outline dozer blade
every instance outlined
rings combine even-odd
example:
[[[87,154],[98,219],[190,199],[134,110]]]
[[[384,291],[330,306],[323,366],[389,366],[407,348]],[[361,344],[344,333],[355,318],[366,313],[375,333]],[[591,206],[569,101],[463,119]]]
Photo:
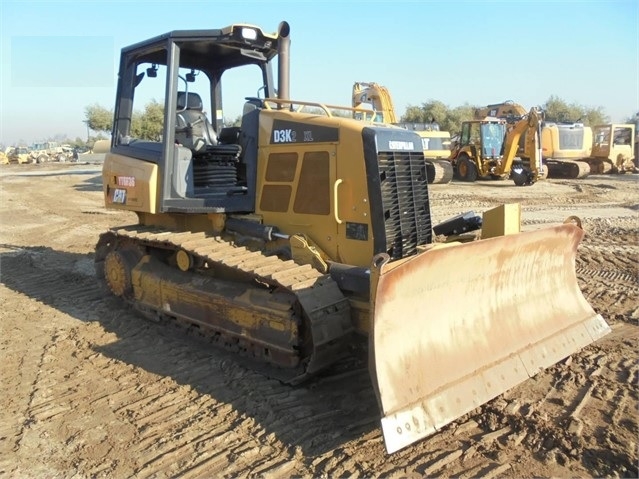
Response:
[[[576,250],[584,233],[577,226],[567,224],[534,231],[433,249],[405,260],[389,263],[380,254],[376,257],[371,270],[371,291],[373,318],[370,339],[370,370],[382,414],[382,428],[387,451],[392,453],[430,434],[609,332],[609,326],[590,306],[579,289],[575,271]]]

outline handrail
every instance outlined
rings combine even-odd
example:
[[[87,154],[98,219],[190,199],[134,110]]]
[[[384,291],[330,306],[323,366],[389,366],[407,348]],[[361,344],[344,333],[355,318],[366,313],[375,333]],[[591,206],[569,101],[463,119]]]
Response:
[[[318,108],[329,117],[337,116],[330,112],[334,110],[350,111],[356,113],[362,113],[367,114],[370,112],[374,114],[374,110],[360,109],[347,106],[327,104],[323,103],[306,101],[300,101],[288,99],[271,98],[267,98],[262,100],[265,110],[272,110],[274,109],[269,103],[277,105],[291,105],[287,108],[294,112],[301,112],[306,107],[313,107]]]

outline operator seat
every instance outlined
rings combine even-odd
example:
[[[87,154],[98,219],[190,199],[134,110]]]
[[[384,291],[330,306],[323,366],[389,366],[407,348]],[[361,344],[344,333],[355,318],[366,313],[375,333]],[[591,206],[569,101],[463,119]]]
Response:
[[[217,145],[218,141],[216,132],[203,111],[203,106],[201,98],[197,93],[179,91],[177,94],[177,107],[176,122],[175,141],[196,153],[205,151],[208,147]]]

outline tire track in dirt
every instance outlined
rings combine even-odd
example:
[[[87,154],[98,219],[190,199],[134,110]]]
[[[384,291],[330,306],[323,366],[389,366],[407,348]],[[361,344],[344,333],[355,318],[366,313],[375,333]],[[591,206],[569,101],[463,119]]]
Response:
[[[122,367],[131,375],[130,366],[101,354],[95,354],[88,343],[77,335],[66,337],[52,337],[54,348],[71,352],[86,366],[89,362],[97,376],[88,378],[88,384],[63,371],[49,370],[38,363],[37,370],[47,370],[46,383],[40,385],[41,392],[26,406],[27,424],[43,424],[39,434],[52,434],[45,425],[53,419],[64,424],[64,428],[75,431],[65,442],[69,445],[88,442],[86,435],[93,430],[88,426],[73,428],[76,416],[109,418],[119,426],[112,432],[114,437],[123,437],[122,430],[127,429],[130,442],[126,446],[127,452],[137,459],[139,466],[129,472],[148,477],[160,470],[171,470],[166,466],[178,464],[188,468],[189,458],[196,457],[196,451],[217,438],[227,436],[227,444],[234,444],[253,436],[253,420],[239,415],[224,404],[214,401],[206,408],[206,403],[211,401],[210,396],[197,394],[188,386],[176,385],[173,380],[146,381],[133,370],[131,387],[123,390]],[[112,307],[95,298],[102,297],[92,278],[62,269],[39,270],[36,261],[30,261],[23,253],[9,258],[2,256],[3,271],[12,270],[12,274],[3,276],[3,282],[11,287],[55,308],[65,310],[67,305],[72,305],[71,310],[89,310],[99,317]],[[141,358],[157,356],[158,341],[169,347],[165,359],[178,365],[172,373],[179,375],[181,369],[205,377],[205,368],[210,368],[210,358],[184,362],[193,352],[189,344],[173,349],[164,335],[148,336],[148,326],[128,311],[114,309],[113,321],[108,320],[102,324],[108,328],[117,323],[116,333],[120,340],[125,338]],[[84,465],[87,473],[94,474],[102,470],[102,465]],[[93,434],[90,443],[109,443],[109,439]],[[100,393],[97,398],[92,395],[93,386]],[[105,444],[105,449],[112,450],[117,445]],[[208,389],[215,385],[207,382]],[[77,407],[85,403],[84,410]],[[36,257],[42,256],[38,250]]]
[[[147,322],[109,300],[104,301],[92,277],[64,267],[42,270],[37,267],[55,265],[57,260],[38,249],[31,260],[20,254],[2,257],[2,268],[14,271],[5,284],[61,311],[91,311],[89,327],[107,340],[101,346],[93,347],[80,327],[75,327],[52,343],[59,351],[73,351],[86,373],[81,378],[63,370],[40,384],[43,392],[27,410],[36,425],[56,420],[66,432],[65,445],[79,452],[85,443],[102,448],[108,456],[125,454],[136,459],[127,473],[142,477],[177,474],[191,478],[205,473],[243,475],[269,472],[364,476],[372,470],[388,478],[405,474],[432,475],[446,471],[446,475],[469,477],[478,474],[491,477],[517,470],[516,465],[500,462],[499,453],[505,447],[536,449],[550,463],[571,467],[579,450],[567,439],[557,445],[543,442],[549,437],[562,437],[549,424],[567,424],[563,407],[578,402],[584,390],[578,379],[592,376],[598,356],[592,354],[577,362],[581,370],[571,373],[565,365],[540,374],[543,384],[558,384],[535,400],[516,408],[500,397],[423,442],[408,448],[389,458],[384,451],[366,368],[333,377],[327,376],[301,388],[289,388],[242,367],[229,354],[207,351],[193,338],[174,340],[175,330]],[[87,463],[77,466],[90,475],[116,470],[117,464]],[[615,373],[634,378],[637,372],[616,364]],[[159,358],[171,367],[159,370],[148,365]],[[632,391],[613,390],[613,397],[632,398]],[[455,435],[462,421],[478,425]],[[43,426],[33,428],[40,434],[61,434]],[[98,434],[91,431],[106,423],[107,429]],[[521,420],[530,432],[521,437]],[[599,270],[591,277],[607,276]],[[364,429],[355,427],[358,418]],[[524,398],[531,391],[524,386]],[[515,391],[505,397],[517,397]]]
[[[626,221],[615,221],[613,228],[610,219],[601,219],[588,222],[585,226],[588,232],[578,251],[576,270],[578,281],[583,293],[594,309],[603,315],[609,321],[617,321],[636,322],[639,318],[639,305],[637,301],[639,294],[639,234],[636,229],[637,218]]]
[[[87,442],[83,428],[73,427],[73,416],[99,416],[117,425],[117,436],[126,437],[126,452],[137,459],[130,473],[148,477],[160,471],[199,471],[203,468],[211,472],[246,474],[257,469],[287,468],[281,459],[291,457],[297,446],[307,450],[326,450],[327,444],[340,444],[343,424],[350,424],[353,410],[366,419],[365,425],[371,428],[371,416],[378,417],[367,372],[362,368],[341,378],[321,378],[306,387],[291,388],[247,370],[223,352],[210,352],[193,338],[173,340],[175,329],[147,322],[109,300],[103,301],[93,278],[75,270],[86,270],[81,258],[71,262],[62,254],[42,248],[2,255],[2,268],[12,272],[3,276],[3,282],[15,291],[20,291],[39,302],[45,310],[54,308],[72,315],[83,314],[91,333],[100,335],[104,345],[91,344],[81,326],[76,326],[70,335],[57,341],[58,359],[61,351],[66,351],[91,372],[84,372],[90,377],[78,380],[75,376],[61,373],[49,376],[48,395],[39,398],[37,413],[40,424],[54,418],[74,431],[65,441],[71,445]],[[92,437],[91,443],[102,443],[109,451],[125,448],[103,437]],[[84,470],[91,474],[104,470],[104,464],[84,464]],[[263,458],[262,441],[268,437],[271,457]],[[162,368],[152,367],[151,363],[161,356]],[[216,452],[207,459],[209,449]],[[365,394],[369,400],[357,399]],[[85,410],[76,410],[83,403]],[[156,372],[165,379],[158,379]]]
[[[272,478],[295,476],[404,477],[512,477],[637,476],[636,427],[638,365],[636,361],[637,328],[631,316],[636,304],[636,283],[632,283],[636,252],[636,217],[584,220],[586,235],[577,256],[578,278],[591,304],[613,324],[613,333],[453,423],[434,435],[391,456],[385,454],[379,426],[379,416],[362,353],[340,364],[323,376],[298,388],[284,386],[247,369],[232,356],[218,351],[175,328],[147,322],[115,301],[103,299],[93,280],[91,256],[66,251],[91,251],[96,230],[122,217],[91,217],[93,228],[82,227],[82,213],[73,216],[72,206],[58,213],[77,226],[69,236],[60,237],[59,222],[51,232],[44,221],[37,236],[21,235],[19,226],[9,228],[3,237],[19,236],[18,244],[56,244],[59,249],[33,248],[0,256],[2,305],[12,322],[2,322],[1,339],[6,368],[18,370],[2,382],[6,390],[17,392],[3,403],[11,406],[0,411],[2,438],[16,438],[16,418],[36,418],[24,430],[19,450],[10,450],[11,441],[0,440],[0,470],[9,477],[42,477],[55,475],[141,477],[262,476]],[[499,196],[476,199],[472,187],[467,195],[448,195],[450,206],[433,199],[433,209],[490,206],[503,201]],[[561,197],[526,199],[540,207],[531,218],[548,204],[561,204]],[[26,401],[39,364],[41,371],[30,410]],[[78,211],[92,211],[100,201],[98,191],[89,207],[83,197]],[[574,203],[599,207],[586,190]],[[60,196],[57,189],[54,196],[39,195],[36,203],[47,204]],[[28,201],[22,211],[37,216]],[[600,200],[607,200],[599,187]]]

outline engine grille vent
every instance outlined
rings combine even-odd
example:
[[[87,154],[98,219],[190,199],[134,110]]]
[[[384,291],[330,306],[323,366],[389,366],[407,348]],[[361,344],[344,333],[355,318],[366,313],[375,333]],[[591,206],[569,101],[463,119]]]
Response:
[[[394,260],[415,254],[418,246],[432,243],[432,229],[428,191],[427,175],[423,155],[415,152],[378,152],[378,161],[387,250],[387,254]]]

